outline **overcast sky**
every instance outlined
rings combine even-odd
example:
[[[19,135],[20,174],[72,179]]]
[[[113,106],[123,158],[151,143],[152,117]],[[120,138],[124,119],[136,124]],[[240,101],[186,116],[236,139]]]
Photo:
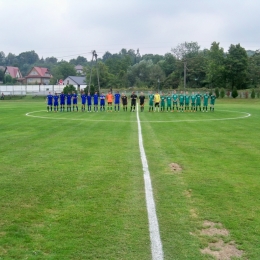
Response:
[[[6,54],[11,53],[17,55],[22,52],[34,50],[39,56],[44,58],[53,56],[59,59],[69,60],[78,56],[85,56],[89,61],[91,57],[90,50],[96,50],[100,58],[106,51],[117,53],[123,48],[136,50],[138,47],[141,55],[148,53],[159,54],[163,55],[179,44],[185,42],[197,42],[202,49],[209,49],[213,41],[220,42],[220,46],[227,51],[230,45],[239,43],[247,50],[255,50],[260,49],[260,33],[259,29],[260,21],[260,0],[134,0],[0,0],[0,50]]]

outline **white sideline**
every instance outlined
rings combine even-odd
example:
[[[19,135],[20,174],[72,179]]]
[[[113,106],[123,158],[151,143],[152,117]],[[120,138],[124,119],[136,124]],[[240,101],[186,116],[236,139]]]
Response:
[[[152,257],[153,260],[163,260],[163,251],[162,246],[159,229],[159,226],[156,213],[156,209],[154,200],[153,195],[152,185],[145,152],[143,144],[143,141],[141,127],[138,110],[138,104],[137,107],[137,122],[138,126],[139,146],[140,152],[143,169],[144,175],[145,192],[146,198],[146,203],[148,215],[149,228],[151,245]]]

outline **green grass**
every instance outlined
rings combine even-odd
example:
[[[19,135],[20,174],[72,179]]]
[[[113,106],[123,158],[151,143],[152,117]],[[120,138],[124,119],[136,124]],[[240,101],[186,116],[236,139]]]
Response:
[[[139,153],[136,117],[135,113],[65,113],[46,113],[45,101],[41,99],[26,99],[0,101],[0,259],[151,259],[148,224],[145,200],[142,167]],[[206,247],[207,239],[199,235],[204,219],[221,223],[230,231],[230,240],[235,241],[239,248],[245,252],[244,259],[258,259],[260,254],[259,186],[260,178],[258,161],[260,142],[258,132],[260,121],[258,100],[225,100],[216,101],[215,113],[150,113],[146,111],[140,114],[144,144],[150,170],[159,224],[165,259],[213,259],[200,253],[200,248]],[[180,164],[184,170],[179,174],[174,174],[168,165],[173,162]],[[247,115],[241,112],[251,113],[251,118],[237,118]],[[30,111],[30,115],[35,117],[25,116]]]

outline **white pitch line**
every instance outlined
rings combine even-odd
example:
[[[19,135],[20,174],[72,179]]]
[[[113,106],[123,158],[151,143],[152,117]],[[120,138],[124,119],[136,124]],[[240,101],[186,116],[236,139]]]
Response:
[[[225,118],[218,118],[198,119],[181,119],[175,120],[175,118],[172,119],[174,120],[152,120],[154,121],[148,120],[140,120],[140,122],[159,123],[173,123],[184,122],[213,121],[220,121],[231,120],[242,119],[250,117],[251,115],[250,113],[237,111],[221,110],[217,110],[220,111],[231,112],[245,114],[244,116],[233,117]],[[100,121],[101,122],[135,122],[137,121],[127,120],[116,120],[102,119],[98,119],[78,118],[65,118],[53,117],[53,118],[45,116],[38,116],[32,115],[33,113],[46,112],[45,110],[40,110],[38,111],[34,111],[26,113],[25,115],[29,117],[39,118],[43,119],[58,120],[64,120],[79,121],[96,122]]]
[[[152,257],[153,260],[163,260],[163,251],[162,246],[159,229],[159,226],[156,213],[156,209],[153,194],[151,179],[146,156],[143,144],[143,140],[142,136],[141,125],[139,117],[138,108],[138,104],[137,106],[137,122],[138,126],[139,146],[140,152],[143,169],[144,175],[145,192],[146,198],[146,203],[148,215],[149,228],[151,245]]]

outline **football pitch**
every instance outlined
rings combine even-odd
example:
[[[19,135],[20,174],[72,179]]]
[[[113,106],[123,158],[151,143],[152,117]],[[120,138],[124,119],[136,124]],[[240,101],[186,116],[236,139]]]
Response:
[[[216,259],[259,259],[260,253],[260,162],[260,140],[259,136],[260,124],[260,99],[217,99],[214,112],[203,113],[149,112],[146,106],[144,112],[127,112],[101,112],[95,113],[69,112],[47,113],[45,101],[26,98],[22,100],[0,100],[0,260],[23,259],[49,259],[53,260],[102,259],[107,260],[122,259],[147,260],[152,259],[152,255],[143,167],[141,159],[138,135],[138,118],[140,122],[143,145],[149,169],[164,260],[181,259],[195,260]]]

